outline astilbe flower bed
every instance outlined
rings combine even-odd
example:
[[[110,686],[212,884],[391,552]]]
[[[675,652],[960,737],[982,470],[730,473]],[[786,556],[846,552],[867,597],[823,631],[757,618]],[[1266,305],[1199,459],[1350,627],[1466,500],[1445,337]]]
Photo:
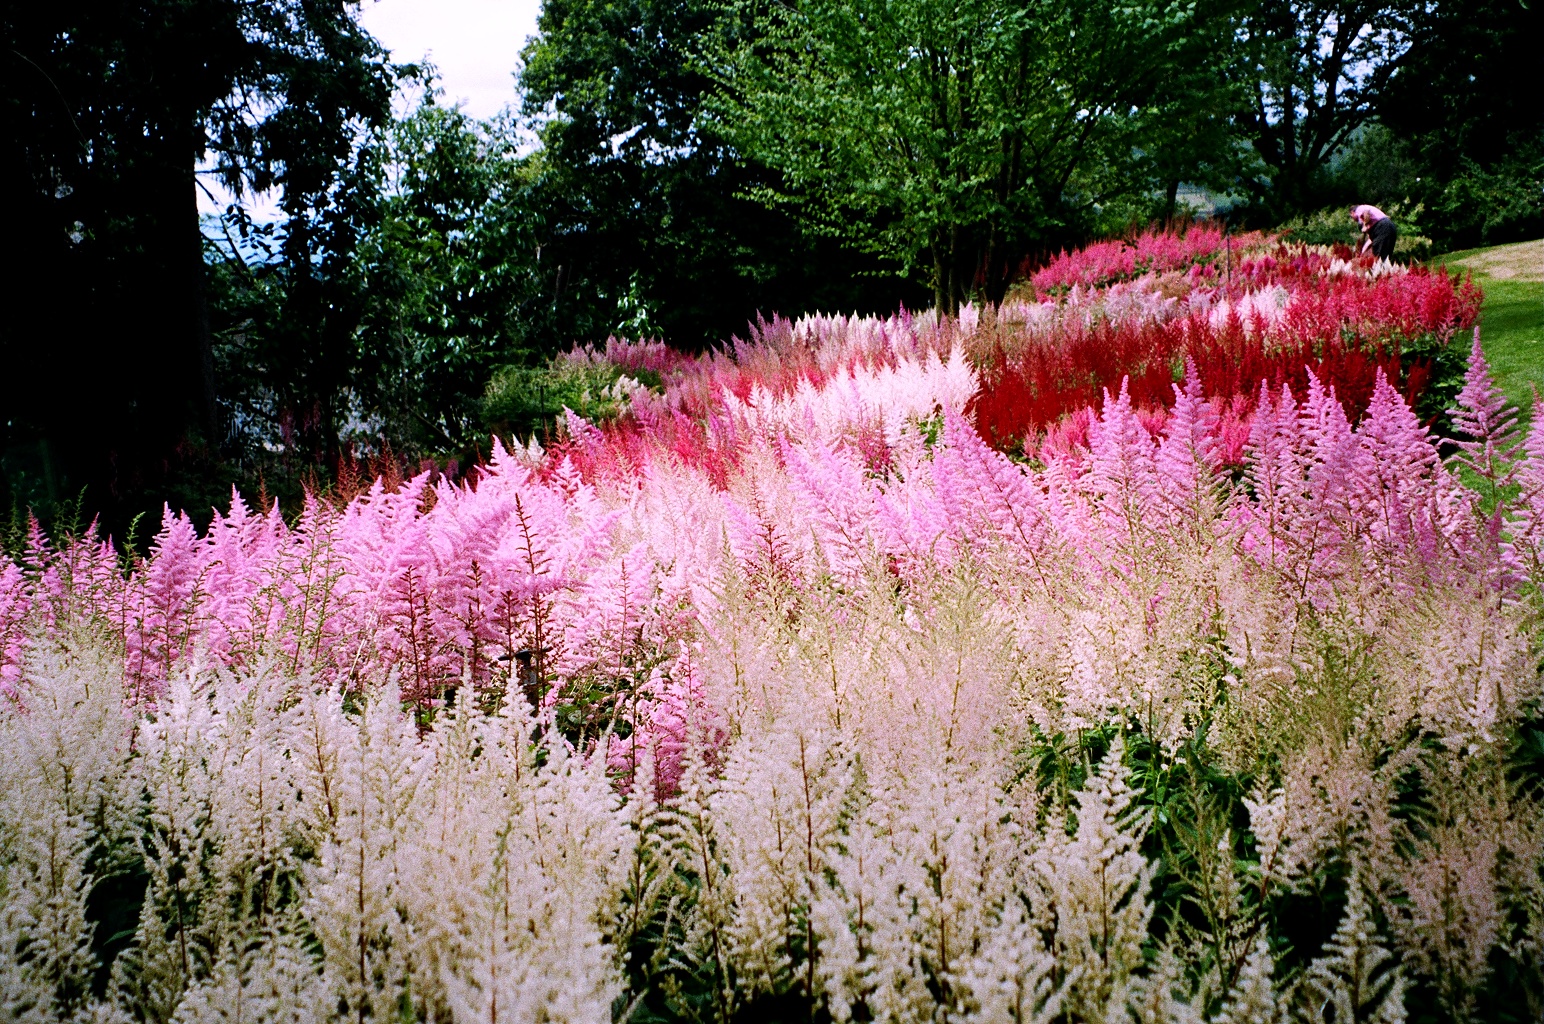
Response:
[[[126,559],[102,538],[33,539],[0,570],[0,987],[14,1016],[31,1020],[610,1020],[1353,1021],[1537,1019],[1544,1000],[1544,821],[1539,802],[1539,583],[1544,580],[1544,429],[1523,435],[1490,378],[1476,334],[1441,442],[1410,402],[1422,389],[1404,354],[1413,338],[1441,351],[1474,321],[1477,295],[1447,278],[1256,244],[1226,254],[1225,278],[1189,238],[1149,241],[1147,262],[1078,255],[1108,285],[955,316],[778,320],[705,357],[620,341],[567,356],[654,375],[604,427],[571,416],[543,445],[507,443],[465,484],[419,478],[289,510],[254,508],[237,494],[204,532],[169,511],[147,559]]]

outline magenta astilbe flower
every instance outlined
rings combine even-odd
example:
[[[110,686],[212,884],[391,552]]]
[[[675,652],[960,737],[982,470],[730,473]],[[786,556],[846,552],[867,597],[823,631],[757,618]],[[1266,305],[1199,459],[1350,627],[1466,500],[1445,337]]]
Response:
[[[998,452],[990,448],[961,416],[947,413],[944,424],[943,447],[935,454],[932,468],[934,486],[951,532],[982,553],[990,550],[994,544],[1006,544],[1009,550],[1030,562],[1044,581],[1050,523],[1045,493],[1025,471]]]
[[[1178,512],[1188,515],[1200,514],[1208,495],[1215,492],[1216,475],[1221,463],[1219,442],[1220,420],[1214,407],[1203,395],[1199,375],[1192,360],[1188,360],[1184,388],[1174,385],[1175,401],[1172,412],[1163,429],[1163,436],[1154,459],[1160,493]]]
[[[208,564],[203,586],[208,613],[205,642],[210,652],[227,661],[238,661],[267,650],[284,623],[286,603],[281,574],[275,571],[282,565],[291,537],[275,505],[265,514],[254,514],[233,488],[228,513],[215,513],[205,536]]]
[[[157,535],[132,600],[127,645],[129,658],[128,673],[136,700],[152,699],[161,692],[177,664],[190,655],[199,638],[198,625],[206,610],[202,606],[203,584],[208,568],[207,550],[190,519],[184,513],[173,514],[169,506],[164,506],[161,531]]]
[[[1279,398],[1273,398],[1269,386],[1262,382],[1254,416],[1247,451],[1247,476],[1252,492],[1252,500],[1244,511],[1247,520],[1246,547],[1272,566],[1285,556],[1304,498],[1303,475],[1305,465],[1299,449],[1302,439],[1297,405],[1289,388],[1282,387]]]
[[[1526,566],[1537,582],[1544,578],[1544,402],[1535,389],[1530,428],[1522,445],[1521,456],[1517,462],[1514,480],[1520,487],[1512,506],[1515,518],[1511,526],[1511,544],[1520,563]]]
[[[1123,380],[1119,394],[1113,398],[1105,390],[1102,414],[1090,429],[1090,463],[1085,482],[1089,490],[1097,496],[1106,521],[1106,527],[1117,541],[1131,542],[1146,524],[1142,513],[1155,503],[1160,491],[1155,442],[1132,408],[1127,381]]]
[[[897,571],[902,575],[914,579],[921,578],[932,568],[952,564],[956,553],[955,544],[956,532],[935,480],[935,463],[921,460],[917,465],[908,466],[902,475],[889,477],[875,499],[875,531],[886,553],[894,559]]]
[[[1434,484],[1434,473],[1440,472],[1436,450],[1429,432],[1380,370],[1368,412],[1356,432],[1361,456],[1355,463],[1356,500],[1374,544],[1382,545],[1393,564],[1413,556],[1424,566],[1437,557],[1446,524],[1442,522],[1442,494]]]
[[[1482,350],[1480,331],[1476,326],[1463,389],[1459,393],[1456,407],[1448,410],[1456,430],[1466,435],[1470,440],[1453,442],[1459,450],[1452,459],[1494,485],[1499,486],[1510,481],[1515,471],[1514,461],[1522,440],[1519,433],[1519,413],[1495,383]]]
[[[873,548],[869,526],[873,517],[874,494],[859,459],[845,447],[833,447],[817,439],[798,445],[783,443],[782,453],[797,500],[808,519],[830,569],[839,577],[854,579],[860,574]]]
[[[26,638],[25,627],[31,606],[30,588],[21,567],[6,558],[0,565],[0,696],[19,701],[20,696],[17,686],[21,679],[24,648]]]
[[[1325,387],[1315,375],[1310,375],[1308,393],[1300,412],[1301,434],[1308,459],[1306,466],[1306,501],[1289,534],[1298,545],[1302,572],[1309,572],[1332,565],[1340,544],[1362,529],[1353,485],[1363,469],[1365,457],[1357,445],[1352,426],[1332,387]]]

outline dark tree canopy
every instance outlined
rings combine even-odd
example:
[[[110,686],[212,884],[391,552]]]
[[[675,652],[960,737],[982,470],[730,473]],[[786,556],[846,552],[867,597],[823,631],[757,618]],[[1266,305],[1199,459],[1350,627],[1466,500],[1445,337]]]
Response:
[[[1252,81],[1251,105],[1241,122],[1262,168],[1262,173],[1244,183],[1269,216],[1281,218],[1322,205],[1330,186],[1329,176],[1331,161],[1373,119],[1379,98],[1409,50],[1412,28],[1422,0],[1267,0],[1245,7],[1241,23],[1244,69]]]
[[[592,0],[549,0],[542,9],[540,38],[523,54],[524,112],[539,131],[542,147],[529,166],[530,206],[541,219],[539,265],[553,319],[540,329],[547,339],[603,338],[609,333],[665,336],[686,347],[718,342],[743,329],[756,312],[794,314],[814,309],[893,308],[898,300],[916,297],[895,274],[899,267],[850,251],[803,228],[794,212],[757,203],[754,193],[780,182],[775,173],[742,157],[706,117],[705,104],[714,85],[697,58],[723,24],[723,6],[710,0],[596,2]]]
[[[146,491],[169,495],[180,468],[219,448],[230,425],[218,402],[207,301],[205,253],[198,212],[201,167],[228,183],[280,190],[287,219],[282,258],[296,280],[284,318],[264,344],[289,365],[293,387],[275,400],[293,405],[296,422],[314,422],[320,437],[331,415],[337,328],[326,285],[334,262],[349,251],[348,186],[359,130],[387,119],[394,73],[341,1],[142,0],[123,4],[10,4],[4,16],[3,182],[17,212],[11,248],[26,255],[7,277],[3,399],[7,480],[27,479],[53,495],[87,486],[97,508],[129,507]]]
[[[1027,249],[1065,243],[1098,226],[1105,206],[1139,217],[1148,211],[1153,183],[1178,184],[1177,156],[1196,167],[1225,155],[1228,141],[1211,130],[1207,115],[1228,90],[1218,58],[1227,56],[1225,21],[1203,5],[1159,2],[1130,7],[1094,1],[1007,3],[996,0],[923,0],[906,4],[808,1],[769,8],[764,32],[733,40],[721,58],[720,128],[753,158],[782,172],[803,212],[858,248],[879,252],[931,283],[935,305],[951,308],[985,288],[987,297],[1000,297],[1004,271]],[[747,3],[742,18],[761,8]],[[1186,73],[1171,74],[1183,59]]]
[[[1444,0],[1423,9],[1415,21],[1409,53],[1390,80],[1376,107],[1380,120],[1413,157],[1419,180],[1411,182],[1411,198],[1425,205],[1427,230],[1444,242],[1459,247],[1539,237],[1544,231],[1544,96],[1539,69],[1544,49],[1544,7],[1524,0]]]

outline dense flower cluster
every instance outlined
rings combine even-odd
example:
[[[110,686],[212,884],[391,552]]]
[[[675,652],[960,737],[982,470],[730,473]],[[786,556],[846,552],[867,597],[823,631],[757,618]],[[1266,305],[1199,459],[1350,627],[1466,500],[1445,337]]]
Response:
[[[1178,348],[1164,385],[1110,362],[1026,462],[989,445],[980,419],[1002,366],[1039,346],[1036,316],[1062,341],[1136,322],[1243,339],[1330,323],[1346,347],[1424,329],[1452,333],[1475,317],[1471,293],[1439,277],[1266,252],[1227,271],[1259,286],[1165,295],[1138,281],[1015,311],[765,323],[752,339],[698,358],[624,341],[566,356],[656,376],[662,387],[626,387],[627,414],[601,427],[571,415],[554,443],[501,446],[472,481],[383,483],[342,504],[314,497],[293,518],[234,499],[204,532],[168,511],[149,558],[127,565],[102,541],[33,542],[0,576],[0,986],[23,1019],[123,1021],[772,1019],[1046,1021],[1400,1021],[1418,1004],[1474,1020],[1495,1003],[1544,1008],[1544,816],[1517,752],[1538,741],[1539,584],[1544,581],[1544,428],[1521,434],[1474,343],[1452,418],[1462,444],[1439,444],[1374,352],[1363,396],[1349,401],[1323,356],[1278,377]],[[108,906],[128,905],[131,939],[103,934]]]
[[[1189,270],[1194,266],[1214,259],[1231,260],[1234,247],[1246,251],[1262,244],[1265,238],[1257,232],[1229,237],[1221,227],[1200,223],[1182,234],[1149,232],[1130,238],[1097,242],[1070,253],[1063,251],[1046,266],[1031,275],[1030,281],[1036,289],[1045,292],[1076,286],[1099,286],[1146,273]]]

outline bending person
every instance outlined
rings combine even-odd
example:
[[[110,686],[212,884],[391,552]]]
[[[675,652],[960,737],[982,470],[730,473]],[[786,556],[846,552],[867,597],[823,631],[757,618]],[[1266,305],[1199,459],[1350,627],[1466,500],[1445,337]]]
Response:
[[[1360,252],[1370,252],[1378,259],[1391,259],[1393,255],[1397,236],[1397,229],[1391,218],[1375,206],[1363,204],[1352,208],[1352,217],[1360,224],[1364,239]]]

